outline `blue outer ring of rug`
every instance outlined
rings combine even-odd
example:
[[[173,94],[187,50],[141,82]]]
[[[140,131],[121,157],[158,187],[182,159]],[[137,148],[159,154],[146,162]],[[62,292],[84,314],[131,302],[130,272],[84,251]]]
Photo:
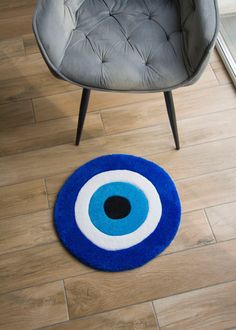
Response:
[[[174,183],[168,174],[158,165],[142,158],[130,155],[118,154],[113,154],[99,157],[83,165],[79,168],[70,176],[62,187],[57,197],[54,209],[54,222],[56,230],[61,241],[72,255],[85,264],[99,270],[115,272],[128,270],[140,267],[154,258],[167,248],[176,235],[180,223],[181,213],[181,206],[177,191]],[[110,251],[102,248],[96,245],[83,234],[76,223],[74,210],[77,197],[79,192],[86,182],[96,175],[110,170],[129,170],[140,174],[152,183],[158,192],[162,206],[162,212],[160,220],[155,230],[141,242],[129,248],[115,251]]]

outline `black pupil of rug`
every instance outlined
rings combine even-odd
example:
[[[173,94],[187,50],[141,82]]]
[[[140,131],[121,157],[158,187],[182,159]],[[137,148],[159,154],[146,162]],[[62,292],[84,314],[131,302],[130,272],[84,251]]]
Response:
[[[125,217],[129,214],[131,210],[131,206],[129,200],[123,197],[119,196],[112,196],[107,199],[104,204],[104,209],[107,216],[112,219],[121,219]]]

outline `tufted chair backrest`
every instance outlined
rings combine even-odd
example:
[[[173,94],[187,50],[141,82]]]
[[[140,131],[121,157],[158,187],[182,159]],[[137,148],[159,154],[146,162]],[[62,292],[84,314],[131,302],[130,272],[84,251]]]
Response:
[[[124,55],[133,62],[127,69],[134,74],[142,69],[144,65],[151,70],[152,64],[149,60],[159,56],[160,49],[166,49],[158,59],[157,73],[153,71],[151,79],[161,80],[163,85],[171,79],[170,75],[178,77],[181,73],[185,85],[192,83],[198,78],[207,62],[207,58],[217,35],[218,17],[217,0],[39,0],[34,18],[35,35],[43,43],[40,47],[47,62],[55,72],[62,71],[72,82],[78,76],[77,72],[72,73],[76,67],[73,61],[79,54],[75,54],[70,58],[74,50],[74,45],[88,37],[87,47],[91,49],[85,53],[91,55],[91,62],[102,60],[96,67],[98,71],[96,84],[106,86],[105,76],[99,76],[101,70],[99,65],[105,64],[106,59],[102,56],[115,44],[125,39],[136,52],[129,53],[124,50]],[[112,35],[112,28],[110,34],[101,40],[99,47],[93,48],[93,44],[97,42],[96,37],[96,28],[101,23],[109,28],[109,24],[116,24],[122,35]],[[142,25],[146,32],[145,39],[136,27]],[[149,39],[148,32],[154,43],[150,49],[150,43],[146,45],[145,40]],[[84,61],[89,67],[89,57]],[[148,22],[149,18],[152,22],[152,30]],[[162,68],[169,66],[167,71]],[[161,84],[157,83],[156,88]],[[128,89],[128,85],[123,87]]]

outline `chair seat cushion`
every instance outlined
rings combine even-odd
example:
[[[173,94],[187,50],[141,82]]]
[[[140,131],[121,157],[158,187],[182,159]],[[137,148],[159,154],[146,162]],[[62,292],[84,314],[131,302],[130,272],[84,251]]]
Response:
[[[63,4],[60,0],[41,0],[35,15],[34,29],[41,48],[49,64],[57,74],[65,79],[86,87],[99,89],[123,91],[146,91],[167,90],[179,85],[188,79],[189,74],[184,61],[183,50],[183,40],[179,10],[177,2],[172,0],[63,0]],[[48,32],[49,28],[55,30],[53,39]],[[47,21],[42,15],[50,17]],[[62,25],[60,33],[58,31]]]

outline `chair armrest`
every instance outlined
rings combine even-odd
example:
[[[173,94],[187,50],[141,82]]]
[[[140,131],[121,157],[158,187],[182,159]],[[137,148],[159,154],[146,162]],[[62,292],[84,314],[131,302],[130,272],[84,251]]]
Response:
[[[183,35],[183,51],[185,59],[186,67],[190,74],[190,75],[195,74],[197,70],[201,69],[203,62],[206,66],[206,60],[209,56],[210,51],[213,47],[215,43],[217,35],[218,29],[218,11],[217,0],[177,0],[180,9],[181,23]]]

